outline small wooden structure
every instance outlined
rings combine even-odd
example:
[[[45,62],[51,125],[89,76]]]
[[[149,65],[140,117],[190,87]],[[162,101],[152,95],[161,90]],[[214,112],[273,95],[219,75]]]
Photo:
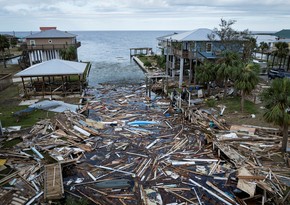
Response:
[[[58,163],[54,164],[45,165],[44,178],[44,198],[47,200],[61,199],[63,196],[64,192],[62,174],[61,165]]]
[[[57,59],[52,60],[43,62],[32,66],[14,75],[17,77],[21,77],[24,91],[24,96],[37,95],[51,95],[56,94],[61,95],[65,95],[69,93],[74,94],[81,94],[86,82],[86,78],[89,72],[90,64],[63,60]],[[30,82],[27,82],[23,79],[28,79],[26,78],[30,79]]]
[[[146,47],[142,48],[130,48],[130,60],[133,56],[140,55],[151,55],[152,53],[152,48]]]

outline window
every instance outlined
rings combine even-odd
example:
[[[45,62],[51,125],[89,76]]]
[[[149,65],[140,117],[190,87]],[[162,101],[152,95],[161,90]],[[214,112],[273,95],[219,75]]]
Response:
[[[36,46],[35,40],[30,40],[30,45],[32,46]]]
[[[212,43],[206,43],[206,52],[210,53],[211,51],[212,53]]]
[[[52,42],[51,38],[50,40],[49,38],[48,43],[51,44]]]

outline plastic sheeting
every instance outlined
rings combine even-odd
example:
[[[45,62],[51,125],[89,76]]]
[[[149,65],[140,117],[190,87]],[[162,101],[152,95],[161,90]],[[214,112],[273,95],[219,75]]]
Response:
[[[69,111],[76,112],[80,107],[81,106],[77,105],[66,103],[62,101],[51,100],[46,100],[39,102],[29,106],[30,108],[41,109],[50,111],[55,112],[60,112]]]

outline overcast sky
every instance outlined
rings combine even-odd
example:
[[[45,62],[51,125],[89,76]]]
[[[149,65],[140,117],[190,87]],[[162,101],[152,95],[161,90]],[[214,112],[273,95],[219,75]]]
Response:
[[[55,26],[60,30],[72,31],[85,30],[192,30],[198,28],[208,28],[212,29],[218,26],[221,18],[226,20],[231,19],[236,21],[234,28],[238,30],[248,29],[252,31],[278,31],[282,29],[290,29],[290,0],[0,0],[0,31],[38,31],[40,26]]]

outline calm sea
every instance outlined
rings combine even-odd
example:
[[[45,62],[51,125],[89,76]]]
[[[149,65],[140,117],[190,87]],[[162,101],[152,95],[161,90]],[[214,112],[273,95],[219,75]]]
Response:
[[[98,83],[111,82],[115,83],[132,82],[140,82],[140,80],[144,80],[144,75],[141,69],[132,61],[130,61],[130,48],[147,47],[152,47],[153,52],[157,52],[157,42],[156,38],[165,35],[174,33],[170,31],[85,31],[77,31],[71,32],[78,35],[77,39],[81,42],[82,46],[78,50],[79,60],[92,62],[92,67],[89,79],[89,85],[95,86]]]
[[[130,48],[147,47],[151,47],[155,53],[158,52],[157,47],[157,42],[156,38],[165,35],[174,33],[172,31],[69,31],[69,32],[77,35],[77,40],[81,42],[81,46],[78,50],[79,61],[90,61],[92,64],[92,68],[89,77],[89,85],[94,86],[100,83],[130,83],[139,82],[144,79],[144,74],[140,68],[132,61],[130,61]],[[30,32],[15,32],[16,37],[24,37],[30,35]],[[13,34],[10,31],[9,34]]]

